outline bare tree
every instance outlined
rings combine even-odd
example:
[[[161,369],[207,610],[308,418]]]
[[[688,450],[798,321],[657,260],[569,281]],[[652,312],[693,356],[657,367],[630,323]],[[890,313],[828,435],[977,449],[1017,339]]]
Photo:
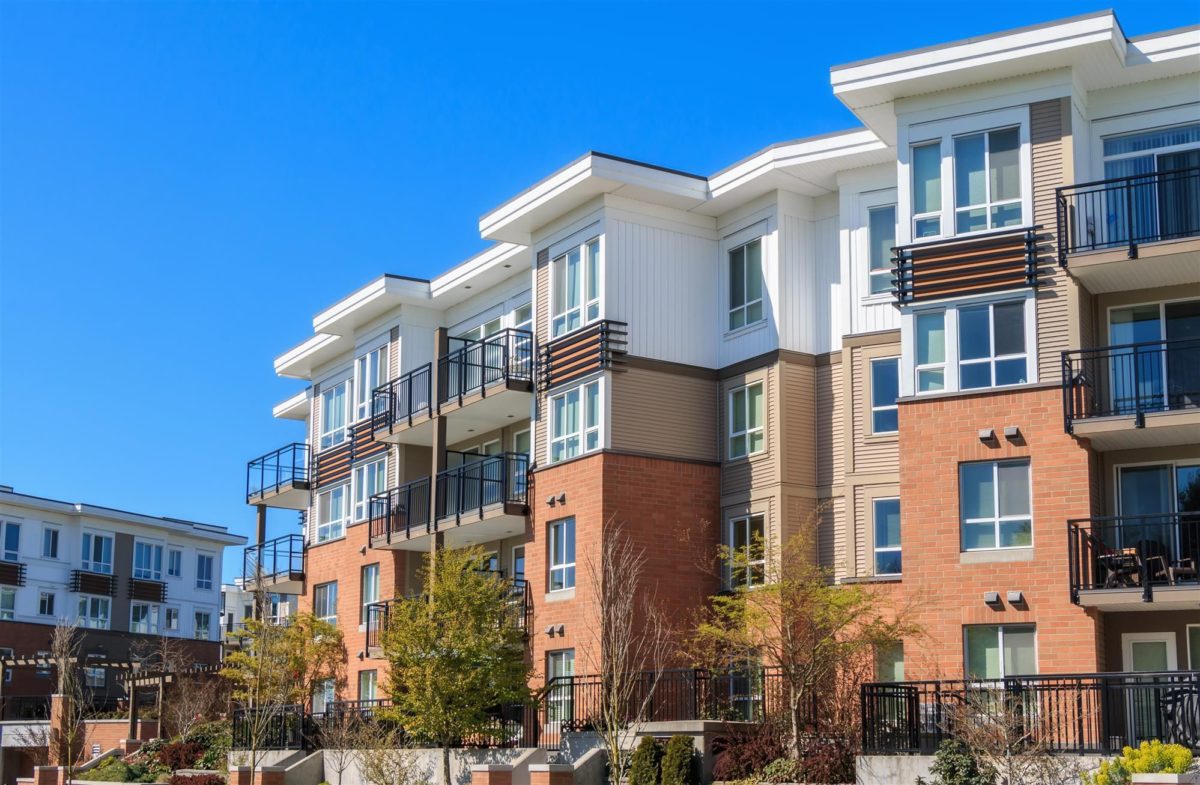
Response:
[[[15,733],[16,742],[14,746],[21,749],[32,762],[34,766],[43,766],[49,764],[49,740],[50,736],[48,728],[40,723],[32,723],[24,725],[17,725]]]
[[[326,711],[318,722],[323,758],[327,771],[331,769],[337,774],[336,785],[341,785],[343,775],[354,757],[354,750],[360,741],[361,727],[365,724],[355,712],[336,710],[326,707]]]
[[[77,627],[60,620],[52,631],[50,645],[50,656],[56,672],[56,690],[61,702],[60,713],[52,712],[48,740],[49,761],[66,768],[67,781],[71,778],[83,746],[85,729],[83,722],[87,714],[90,695],[79,666],[82,638]]]
[[[181,639],[163,636],[143,643],[132,651],[142,670],[160,676],[158,702],[160,724],[160,734],[167,738],[186,735],[198,724],[215,716],[224,704],[226,697],[226,682],[213,674],[196,671],[197,662],[187,644]]]
[[[358,768],[361,780],[369,785],[410,785],[415,779],[411,755],[404,747],[404,735],[398,726],[385,720],[374,720],[356,725],[354,747],[357,753]]]

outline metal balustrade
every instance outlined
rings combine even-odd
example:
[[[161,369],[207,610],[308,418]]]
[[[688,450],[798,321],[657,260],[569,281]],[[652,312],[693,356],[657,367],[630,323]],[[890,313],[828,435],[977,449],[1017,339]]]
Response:
[[[455,453],[464,464],[444,470],[437,475],[435,513],[437,521],[453,518],[456,523],[471,515],[482,518],[485,510],[499,504],[527,505],[529,457],[522,453],[503,453],[489,456]]]
[[[401,426],[412,426],[417,419],[429,417],[432,413],[431,396],[432,364],[427,363],[375,389],[372,394],[371,428],[374,433],[386,429],[389,433]]]
[[[374,547],[432,532],[432,522],[430,514],[430,478],[424,477],[370,497],[368,510],[370,541]]]
[[[1062,386],[1064,406],[1065,428],[1070,434],[1076,421],[1096,417],[1133,416],[1135,427],[1144,427],[1146,414],[1200,408],[1200,337],[1065,351],[1062,355]]]
[[[453,350],[438,359],[438,405],[455,402],[461,405],[466,397],[482,391],[496,383],[523,382],[532,384],[534,373],[534,335],[529,331],[509,328],[481,339],[451,338]]]
[[[1200,513],[1165,513],[1156,515],[1114,516],[1072,520],[1068,522],[1068,537],[1071,598],[1079,604],[1081,591],[1126,589],[1140,593],[1143,601],[1153,602],[1155,587],[1198,585],[1197,571],[1200,566]]]
[[[304,572],[304,538],[300,533],[282,536],[262,543],[247,546],[244,551],[243,579],[248,585],[257,581],[302,576]]]
[[[309,445],[302,443],[292,443],[250,461],[247,466],[246,494],[248,503],[288,487],[307,488],[310,477],[310,452]]]

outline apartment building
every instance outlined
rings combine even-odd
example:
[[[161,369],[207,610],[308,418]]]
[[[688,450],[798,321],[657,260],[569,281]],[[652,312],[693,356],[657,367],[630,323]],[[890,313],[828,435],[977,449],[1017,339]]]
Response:
[[[852,130],[776,144],[707,177],[592,152],[533,184],[480,219],[478,231],[495,245],[429,281],[385,274],[315,316],[312,336],[275,359],[276,372],[307,384],[273,413],[303,423],[305,440],[250,462],[249,503],[304,511],[306,532],[249,547],[248,570],[344,629],[350,654],[349,699],[377,697],[386,670],[373,637],[390,598],[415,590],[420,559],[434,547],[483,546],[530,607],[530,654],[543,679],[594,670],[597,655],[587,622],[597,594],[584,566],[614,524],[644,545],[651,561],[645,588],[680,621],[723,581],[700,566],[721,542],[740,549],[760,535],[774,548],[815,519],[814,555],[843,582],[869,582],[915,608],[925,634],[879,655],[880,682],[1200,669],[1200,190],[1200,28],[1129,38],[1109,11],[832,68],[832,91],[863,124]],[[1108,735],[1134,741],[1151,732],[1132,720]],[[754,569],[723,580],[762,580]]]
[[[85,668],[86,684],[99,704],[125,697],[125,690],[105,662],[128,663],[132,656],[147,656],[160,637],[171,636],[186,641],[189,652],[198,662],[217,663],[220,656],[220,571],[225,547],[245,545],[246,540],[220,526],[22,494],[5,487],[0,494],[0,657],[20,659],[48,655],[52,628],[62,619],[82,630],[81,654],[96,666]],[[6,720],[42,715],[54,684],[50,668],[22,666],[5,669],[0,691]]]

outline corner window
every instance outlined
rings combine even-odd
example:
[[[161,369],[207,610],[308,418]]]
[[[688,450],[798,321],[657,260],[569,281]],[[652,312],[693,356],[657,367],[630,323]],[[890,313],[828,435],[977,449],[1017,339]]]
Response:
[[[176,577],[181,577],[182,551],[177,549],[170,549],[168,552],[168,567],[167,571],[169,576]]]
[[[887,358],[870,360],[871,410],[871,434],[890,434],[898,431],[898,410],[897,399],[899,395],[899,362],[897,358]]]
[[[759,382],[729,392],[729,426],[728,457],[733,459],[761,452],[765,449],[764,410],[763,383]]]
[[[1030,464],[1028,459],[964,463],[960,465],[960,506],[962,518],[962,547],[963,551],[1005,548],[1030,547],[1032,543]]]
[[[559,462],[599,448],[601,440],[600,428],[601,412],[600,381],[596,380],[552,397],[550,404],[550,463]]]
[[[0,522],[0,529],[2,529],[2,537],[0,537],[0,560],[15,562],[19,560],[19,549],[21,524],[13,521]]]
[[[598,237],[572,248],[551,261],[552,305],[551,324],[553,337],[563,335],[600,318],[600,241]]]
[[[550,552],[549,591],[555,591],[569,589],[575,587],[575,519],[573,517],[550,523],[549,548]]]
[[[194,616],[194,637],[198,640],[207,640],[211,639],[211,613],[207,611],[195,611]]]
[[[45,526],[43,529],[42,552],[42,557],[49,559],[58,559],[60,531],[57,527]]]
[[[727,525],[725,543],[730,555],[730,560],[725,569],[727,587],[733,589],[761,585],[765,582],[765,552],[766,546],[765,517],[761,515],[749,515],[731,519]]]
[[[322,620],[333,624],[337,623],[337,581],[315,585],[313,595],[313,614]]]
[[[896,498],[874,499],[872,506],[874,529],[874,575],[901,575],[902,569],[900,529],[900,500]]]
[[[732,331],[762,321],[764,317],[763,296],[762,238],[758,238],[729,252],[729,301],[728,330]]]
[[[368,513],[369,501],[372,496],[386,490],[386,458],[355,467],[354,472],[354,504],[353,517],[354,521],[361,521],[366,519]]]
[[[213,587],[213,578],[214,556],[206,554],[198,554],[197,559],[197,566],[196,589],[211,590]]]
[[[964,390],[1026,383],[1027,379],[1027,360],[1025,340],[1024,301],[986,304],[958,309],[959,386]]]
[[[318,509],[317,542],[324,542],[342,537],[344,532],[347,510],[348,485],[341,485],[318,495]]]
[[[896,204],[871,207],[868,211],[868,295],[890,294],[894,290],[892,267],[893,249],[896,245]]]
[[[138,579],[160,581],[162,580],[163,546],[142,542],[135,542],[133,572],[133,577]]]
[[[48,591],[43,591],[39,593],[39,615],[54,617],[56,610],[56,593]]]
[[[373,390],[387,382],[388,368],[388,348],[386,344],[357,358],[355,369],[356,376],[355,383],[355,420],[361,420],[370,415]]]
[[[15,590],[10,588],[0,588],[0,620],[13,620],[15,615]]]
[[[342,443],[347,437],[347,410],[348,406],[347,393],[348,381],[343,381],[321,392],[321,421],[320,448],[325,449]]]
[[[1022,225],[1022,213],[1019,155],[1020,145],[1018,127],[990,131],[954,137],[955,203],[955,221],[956,235]]]
[[[102,574],[112,574],[113,537],[89,532],[84,532],[82,536],[82,570]]]
[[[360,624],[367,624],[368,605],[379,601],[380,583],[379,563],[362,566],[361,571],[360,593],[361,600]]]
[[[964,628],[965,670],[969,679],[997,679],[1014,676],[1037,674],[1036,639],[1035,625],[969,625]]]
[[[148,603],[134,602],[131,605],[130,632],[145,634],[158,634],[159,616],[159,607]]]
[[[96,629],[109,629],[111,604],[109,597],[89,596],[85,595],[80,597],[78,607],[78,626]]]

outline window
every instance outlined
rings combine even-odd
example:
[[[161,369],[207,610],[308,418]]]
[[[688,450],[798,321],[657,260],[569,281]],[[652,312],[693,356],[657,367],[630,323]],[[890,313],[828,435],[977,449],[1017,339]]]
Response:
[[[194,637],[198,640],[209,640],[211,637],[211,613],[208,611],[195,611],[194,616]]]
[[[83,570],[96,573],[112,574],[112,557],[113,541],[112,537],[88,532],[84,532],[82,536],[82,566]]]
[[[898,357],[870,360],[871,384],[871,434],[888,434],[897,432],[898,427],[899,365]]]
[[[868,284],[867,291],[869,295],[887,294],[893,292],[892,250],[896,245],[896,204],[868,208]]]
[[[164,620],[164,630],[171,632],[178,632],[180,628],[180,612],[178,608],[173,608],[169,607],[165,609]]]
[[[763,515],[750,515],[731,519],[727,525],[725,544],[729,551],[730,560],[726,565],[726,584],[730,589],[762,585],[765,579],[765,519]]]
[[[372,701],[376,699],[377,695],[377,671],[373,670],[359,671],[359,676],[358,699],[361,701]]]
[[[101,688],[105,687],[106,679],[106,670],[102,667],[85,666],[83,670],[85,678],[85,686],[89,688]]]
[[[336,685],[334,679],[327,679],[317,683],[314,687],[312,703],[314,714],[323,714],[336,700]]]
[[[0,620],[13,620],[15,615],[15,590],[11,588],[0,588]]]
[[[764,317],[763,296],[762,237],[729,251],[729,305],[728,330],[732,331],[762,321]]]
[[[50,678],[51,672],[51,667],[49,661],[51,657],[51,651],[39,650],[35,654],[36,658],[39,662],[36,667],[34,675],[38,678],[46,679]]]
[[[55,527],[45,526],[43,529],[42,554],[42,558],[53,559],[58,559],[59,540],[60,534],[59,529]]]
[[[41,591],[39,594],[39,615],[51,617],[55,615],[55,609],[56,593],[48,591]]]
[[[551,398],[551,422],[550,463],[562,461],[599,448],[600,444],[600,381],[596,380]]]
[[[1187,625],[1187,630],[1189,670],[1200,670],[1200,625]]]
[[[600,242],[598,237],[580,246],[571,249],[554,259],[551,264],[552,288],[552,336],[557,337],[598,319],[600,311]]]
[[[158,634],[159,609],[157,605],[139,602],[132,602],[131,607],[130,632],[146,634]]]
[[[380,582],[379,563],[363,566],[361,572],[361,603],[360,624],[367,624],[368,605],[379,601]]]
[[[575,519],[572,517],[550,523],[550,591],[558,591],[575,587]]]
[[[360,420],[370,415],[373,392],[376,388],[386,383],[388,374],[388,348],[386,344],[359,357],[356,362],[355,408],[356,420]]]
[[[945,312],[919,313],[915,318],[916,332],[916,375],[918,392],[933,392],[943,390],[945,385],[945,371],[946,355],[944,322]]]
[[[336,624],[337,618],[337,581],[316,585],[314,588],[313,611],[316,616],[329,623]]]
[[[346,438],[347,412],[347,393],[348,381],[343,381],[322,392],[321,397],[321,423],[320,448],[325,449],[342,443]]]
[[[19,553],[20,533],[21,527],[20,523],[9,521],[4,521],[0,526],[3,530],[3,536],[0,540],[0,559],[14,562],[19,560]]]
[[[997,679],[1014,676],[1037,674],[1036,641],[1035,625],[972,625],[964,627],[966,672],[969,679]]]
[[[876,648],[876,681],[883,682],[904,682],[904,648],[902,642],[897,641],[892,643],[880,645]]]
[[[547,652],[546,678],[549,689],[546,695],[547,722],[556,723],[573,718],[572,703],[573,685],[567,680],[575,674],[575,655],[573,649]]]
[[[197,568],[196,587],[199,589],[207,589],[211,590],[213,587],[213,575],[214,559],[212,555],[204,554],[197,554]]]
[[[386,458],[355,467],[354,472],[354,521],[360,521],[365,520],[369,512],[369,503],[371,496],[386,491]]]
[[[174,577],[181,577],[182,551],[177,549],[172,549],[168,551],[168,575]]]
[[[1022,225],[1022,211],[1019,153],[1020,149],[1019,128],[1012,127],[954,137],[955,205],[955,221],[956,235]]]
[[[899,575],[902,571],[900,528],[900,501],[897,497],[886,499],[874,499],[873,504],[874,528],[874,575]]]
[[[917,145],[912,148],[912,237],[915,239],[941,236],[941,142],[934,142]]]
[[[346,514],[348,486],[342,485],[320,494],[318,498],[318,513],[317,542],[324,542],[342,537],[344,533]]]
[[[1026,383],[1027,367],[1024,326],[1024,301],[1012,301],[959,308],[958,312],[959,386],[964,390]]]
[[[108,629],[110,620],[110,598],[106,597],[90,596],[80,596],[78,608],[78,622],[80,626],[97,629]]]
[[[962,550],[1028,547],[1032,545],[1030,466],[1028,459],[1018,460],[965,463],[960,465],[960,506],[962,517]]]
[[[729,392],[729,437],[728,454],[729,458],[737,458],[761,452],[765,447],[763,384],[759,382]]]
[[[147,580],[162,581],[162,568],[163,546],[142,542],[135,542],[133,573],[134,578]]]

